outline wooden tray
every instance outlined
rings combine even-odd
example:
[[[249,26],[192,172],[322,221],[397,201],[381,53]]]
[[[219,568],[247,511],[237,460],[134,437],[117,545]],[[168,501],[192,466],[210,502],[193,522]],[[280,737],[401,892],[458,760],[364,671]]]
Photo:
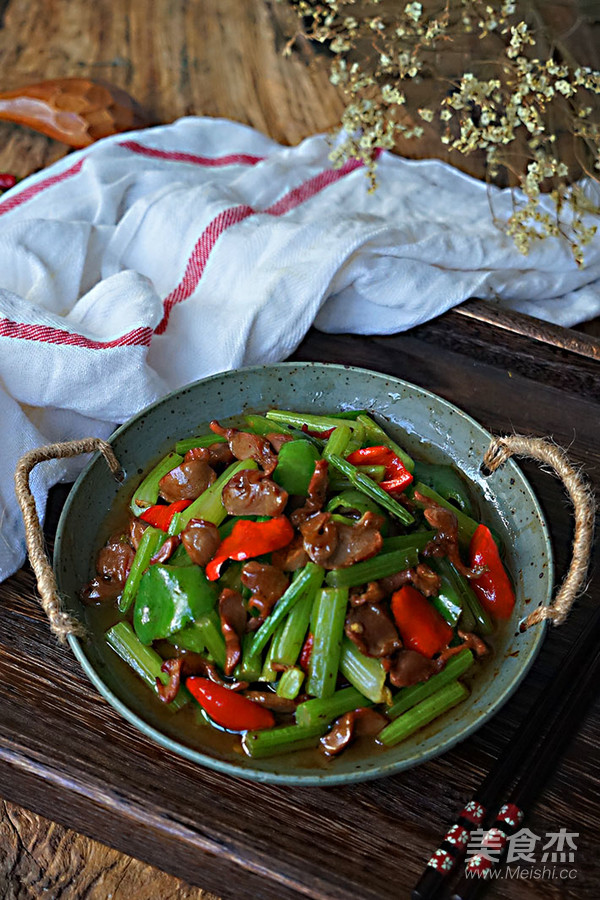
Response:
[[[305,897],[321,900],[392,900],[407,896],[442,834],[559,663],[562,654],[584,624],[592,604],[600,602],[600,589],[593,583],[566,625],[550,632],[536,664],[520,690],[488,725],[445,756],[402,774],[381,781],[340,788],[282,788],[252,784],[201,769],[151,744],[116,715],[87,682],[70,652],[57,646],[35,601],[32,576],[27,568],[0,586],[3,604],[0,637],[0,795],[231,900],[284,900]],[[600,481],[600,373],[597,342],[560,329],[537,330],[535,320],[502,314],[494,324],[489,307],[473,303],[405,334],[386,337],[330,336],[311,331],[293,359],[335,362],[367,367],[408,379],[456,403],[497,434],[513,430],[552,437],[568,447],[572,459],[583,464],[592,481]],[[539,837],[563,829],[579,834],[575,858],[576,880],[501,881],[490,892],[497,897],[600,897],[600,870],[596,850],[600,824],[600,770],[594,753],[600,740],[600,710],[595,707],[526,825]],[[567,563],[571,525],[565,497],[556,481],[528,464],[524,466],[550,522],[559,579]],[[53,491],[53,519],[65,490]]]

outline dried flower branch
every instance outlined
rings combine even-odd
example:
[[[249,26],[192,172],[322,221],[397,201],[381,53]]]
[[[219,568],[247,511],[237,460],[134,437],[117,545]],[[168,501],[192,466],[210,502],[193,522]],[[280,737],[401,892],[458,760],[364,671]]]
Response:
[[[590,222],[600,211],[587,197],[580,177],[600,181],[600,73],[577,63],[551,32],[534,3],[521,0],[427,0],[407,3],[382,0],[296,0],[306,38],[325,44],[331,53],[330,80],[342,88],[348,100],[342,121],[345,137],[332,151],[333,164],[340,165],[352,156],[363,159],[374,187],[377,149],[397,149],[399,142],[437,139],[440,158],[480,157],[483,163],[482,175],[488,182],[515,187],[512,215],[505,221],[495,220],[525,254],[535,240],[559,235],[568,241],[578,266],[584,263],[583,248],[590,242],[598,227]],[[541,200],[542,194],[550,196],[552,213]]]

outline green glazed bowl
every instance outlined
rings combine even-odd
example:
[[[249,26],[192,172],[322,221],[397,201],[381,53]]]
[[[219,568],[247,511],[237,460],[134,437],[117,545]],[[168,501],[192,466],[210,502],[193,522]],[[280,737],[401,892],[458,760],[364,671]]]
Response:
[[[492,436],[462,411],[433,394],[404,381],[362,369],[312,363],[294,363],[251,368],[212,376],[175,392],[146,409],[116,431],[110,440],[127,477],[122,487],[114,481],[103,459],[97,454],[75,483],[63,511],[56,539],[54,565],[59,588],[69,611],[86,623],[89,615],[78,599],[78,591],[93,573],[93,559],[108,530],[109,509],[131,495],[144,473],[183,438],[200,433],[211,419],[224,419],[250,411],[258,412],[276,407],[314,413],[333,413],[342,409],[365,408],[373,412],[408,452],[428,462],[452,462],[465,473],[484,512],[485,521],[501,534],[507,549],[507,564],[515,579],[517,602],[513,618],[494,638],[494,652],[472,681],[470,698],[412,737],[393,748],[366,750],[352,747],[334,761],[314,759],[321,754],[301,752],[264,760],[253,760],[224,746],[205,741],[206,729],[198,727],[194,735],[183,738],[153,710],[158,703],[143,685],[134,690],[119,667],[123,665],[95,632],[86,641],[70,636],[71,647],[89,678],[111,705],[135,727],[165,748],[199,764],[231,775],[263,782],[300,785],[336,785],[390,775],[441,754],[476,730],[509,698],[529,670],[543,639],[543,625],[518,634],[518,622],[536,606],[550,603],[553,568],[548,530],[532,490],[512,460],[487,479],[480,473],[480,464]]]

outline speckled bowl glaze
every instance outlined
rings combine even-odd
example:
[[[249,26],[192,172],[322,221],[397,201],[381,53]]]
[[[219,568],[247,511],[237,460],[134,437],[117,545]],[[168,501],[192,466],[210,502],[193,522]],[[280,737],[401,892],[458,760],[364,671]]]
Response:
[[[180,439],[200,433],[208,421],[276,407],[315,413],[332,413],[339,409],[366,408],[373,411],[405,449],[428,462],[453,462],[465,473],[485,509],[485,521],[501,533],[507,548],[507,563],[516,580],[517,603],[513,619],[495,639],[495,653],[473,681],[471,698],[397,747],[360,754],[350,749],[337,760],[307,765],[306,756],[295,754],[267,760],[251,760],[238,753],[215,752],[202,745],[201,731],[194,747],[163,733],[153,722],[141,695],[132,696],[114,673],[99,640],[70,638],[71,647],[91,681],[119,713],[146,735],[165,748],[199,764],[232,775],[264,782],[300,785],[334,785],[390,775],[441,754],[472,733],[509,698],[530,668],[543,639],[543,625],[518,634],[518,622],[536,606],[550,602],[553,568],[548,531],[535,496],[517,466],[510,461],[488,479],[481,474],[480,465],[491,435],[462,411],[429,392],[404,381],[365,370],[334,365],[304,363],[274,365],[229,372],[204,379],[167,396],[118,429],[110,440],[127,476],[122,488],[114,482],[102,457],[94,457],[71,491],[58,526],[54,563],[59,588],[70,611],[85,622],[86,612],[78,599],[78,590],[89,578],[103,525],[112,506],[135,489],[143,474]]]

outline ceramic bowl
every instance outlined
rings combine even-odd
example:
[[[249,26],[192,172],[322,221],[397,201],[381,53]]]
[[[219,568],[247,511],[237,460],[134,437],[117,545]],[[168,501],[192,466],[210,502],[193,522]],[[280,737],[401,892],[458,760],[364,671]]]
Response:
[[[204,766],[244,778],[273,783],[330,785],[386,776],[428,760],[463,740],[498,710],[518,686],[531,665],[543,639],[543,625],[518,634],[518,622],[536,606],[550,602],[553,568],[548,530],[533,491],[512,460],[487,479],[479,469],[491,435],[458,408],[427,391],[399,379],[361,369],[335,365],[293,363],[251,368],[212,376],[172,393],[139,414],[116,431],[110,440],[127,476],[123,488],[116,484],[101,457],[94,457],[74,486],[68,498],[58,527],[54,564],[59,587],[69,609],[84,622],[88,613],[77,598],[80,587],[91,577],[95,555],[105,534],[110,507],[132,493],[144,473],[173,447],[176,440],[201,433],[212,418],[224,419],[249,411],[263,411],[275,407],[314,413],[331,413],[342,409],[367,408],[410,453],[429,462],[452,462],[467,476],[487,522],[501,534],[507,549],[507,564],[515,579],[517,602],[513,618],[494,639],[494,653],[473,681],[471,698],[395,748],[358,751],[351,748],[334,761],[313,762],[316,755],[298,753],[265,760],[252,760],[239,753],[204,743],[201,727],[193,739],[182,738],[149,708],[147,688],[141,685],[139,692],[126,686],[120,670],[99,636],[83,641],[71,636],[70,645],[91,681],[114,708],[144,734],[167,749]]]

